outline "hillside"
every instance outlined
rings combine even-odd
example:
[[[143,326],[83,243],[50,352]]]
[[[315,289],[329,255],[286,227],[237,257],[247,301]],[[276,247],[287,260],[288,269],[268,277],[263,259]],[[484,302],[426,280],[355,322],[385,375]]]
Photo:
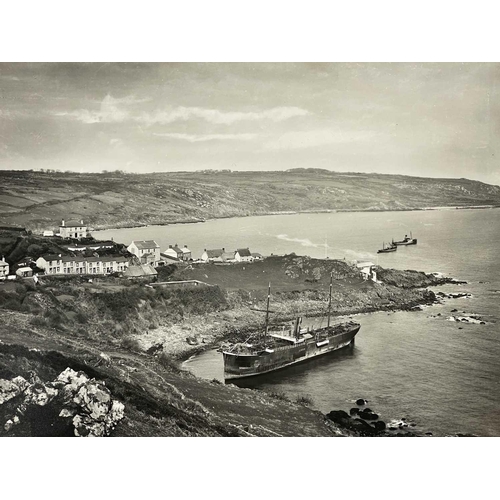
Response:
[[[325,313],[327,284],[332,271],[336,281],[333,312],[334,316],[374,310],[411,309],[420,304],[433,303],[436,299],[432,292],[413,287],[435,285],[447,280],[422,273],[390,270],[391,285],[364,282],[356,271],[343,261],[313,259],[292,254],[284,257],[272,257],[258,263],[230,266],[204,265],[191,269],[172,266],[170,278],[205,276],[212,286],[190,288],[150,287],[113,278],[94,278],[91,284],[84,276],[42,277],[37,286],[30,280],[0,285],[0,436],[50,436],[93,435],[133,436],[331,436],[343,433],[316,410],[309,394],[304,393],[293,402],[280,393],[256,391],[199,379],[179,369],[178,361],[201,349],[244,337],[262,327],[262,314],[252,309],[265,307],[265,288],[269,279],[277,284],[273,297],[273,322],[289,321],[299,314],[321,315]]]
[[[465,179],[437,179],[390,175],[335,172],[317,169],[295,169],[283,172],[244,172],[214,171],[141,174],[126,174],[118,172],[78,174],[79,173],[7,171],[0,172],[0,224],[21,225],[33,230],[52,229],[62,219],[83,219],[92,229],[196,221],[205,219],[300,211],[356,210],[406,210],[441,206],[462,207],[492,205],[500,207],[500,187]]]

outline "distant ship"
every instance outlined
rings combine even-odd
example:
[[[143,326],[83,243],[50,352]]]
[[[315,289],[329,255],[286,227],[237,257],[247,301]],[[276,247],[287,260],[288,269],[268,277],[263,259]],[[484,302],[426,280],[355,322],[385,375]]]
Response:
[[[377,253],[384,253],[393,252],[397,250],[397,248],[396,244],[392,243],[387,246],[386,248],[385,243],[383,243],[383,248],[378,250]]]
[[[259,375],[275,371],[353,344],[355,336],[361,325],[352,321],[341,324],[330,326],[331,299],[333,282],[333,274],[330,275],[330,290],[328,308],[328,321],[326,327],[315,329],[301,328],[302,317],[297,318],[289,332],[282,331],[276,332],[269,332],[269,306],[271,285],[269,284],[266,312],[265,329],[254,341],[249,339],[244,343],[235,344],[232,348],[223,351],[224,369],[224,380],[240,379]]]
[[[403,240],[394,242],[394,240],[393,239],[392,244],[397,246],[402,245],[416,245],[417,243],[417,239],[412,237],[412,233],[410,231],[410,236],[409,238],[406,234]]]

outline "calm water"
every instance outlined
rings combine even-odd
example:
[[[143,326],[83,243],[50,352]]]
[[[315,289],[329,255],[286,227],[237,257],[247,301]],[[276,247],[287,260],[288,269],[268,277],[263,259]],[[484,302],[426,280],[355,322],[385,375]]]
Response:
[[[453,210],[409,212],[308,214],[227,219],[195,224],[102,231],[93,233],[97,238],[111,238],[127,244],[133,239],[155,239],[163,249],[170,244],[188,245],[196,259],[205,248],[225,247],[230,250],[243,246],[265,255],[291,253],[322,257],[370,260],[386,267],[441,272],[468,281],[469,285],[440,287],[435,290],[472,292],[473,298],[451,300],[420,312],[379,313],[355,317],[362,324],[354,349],[337,353],[248,382],[254,386],[287,393],[291,398],[306,394],[313,399],[315,407],[325,412],[335,409],[348,409],[359,396],[369,400],[369,405],[385,419],[407,417],[436,435],[465,432],[488,436],[500,436],[500,275],[497,256],[500,245],[500,209],[486,210]],[[211,350],[186,363],[187,367],[201,377],[222,379],[222,359],[219,353]],[[375,250],[391,238],[400,239],[411,230],[419,245],[399,248],[396,253],[377,255]],[[459,324],[446,320],[453,308],[469,313],[479,314],[487,321],[487,325]]]

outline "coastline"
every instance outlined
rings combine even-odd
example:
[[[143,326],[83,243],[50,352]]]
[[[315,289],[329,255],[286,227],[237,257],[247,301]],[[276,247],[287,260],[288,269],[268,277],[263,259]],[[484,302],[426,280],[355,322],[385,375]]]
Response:
[[[186,220],[184,219],[165,222],[160,222],[152,224],[142,224],[117,226],[107,225],[93,226],[89,227],[89,231],[93,232],[102,231],[126,229],[137,229],[154,226],[163,227],[172,225],[189,224],[195,224],[226,219],[242,219],[250,217],[258,217],[278,215],[291,215],[310,214],[333,213],[366,213],[389,212],[408,212],[431,211],[460,210],[476,210],[498,209],[500,205],[482,205],[474,206],[451,206],[415,208],[393,209],[324,209],[312,210],[268,212],[233,216],[233,215],[214,217],[204,219],[192,220]]]
[[[426,290],[432,293],[434,297],[432,301],[427,300],[423,295],[421,300],[409,306],[402,304],[396,306],[382,307],[372,309],[368,308],[361,309],[350,313],[332,314],[332,321],[335,323],[340,323],[360,316],[364,316],[381,313],[396,312],[417,312],[422,310],[421,307],[430,307],[442,303],[429,288],[448,284],[459,285],[465,283],[454,280],[454,278],[443,278],[447,280],[437,284],[431,284],[418,290]],[[179,351],[175,352],[170,352],[164,349],[163,352],[168,355],[173,356],[175,360],[182,364],[188,361],[192,358],[208,350],[214,350],[221,347],[221,344],[229,342],[242,337],[247,337],[248,331],[236,333],[233,331],[229,330],[214,338],[209,342],[204,342],[194,346],[187,345]],[[324,311],[303,316],[306,318],[312,319],[326,317]],[[280,316],[280,321],[286,322],[295,320],[296,315],[291,314],[284,316]],[[253,331],[259,328],[258,325]],[[239,329],[236,325],[234,329]],[[248,330],[253,330],[250,326]]]

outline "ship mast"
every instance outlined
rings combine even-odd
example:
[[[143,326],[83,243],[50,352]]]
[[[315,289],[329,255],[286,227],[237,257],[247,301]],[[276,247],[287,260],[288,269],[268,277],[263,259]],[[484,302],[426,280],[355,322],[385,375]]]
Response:
[[[265,345],[267,341],[267,340],[269,324],[269,312],[270,298],[271,288],[271,284],[269,281],[267,300],[266,311],[265,324],[264,343]]]
[[[329,297],[328,310],[328,317],[327,326],[329,329],[330,325],[331,305],[332,301],[332,297],[333,277],[333,270],[330,275]]]

